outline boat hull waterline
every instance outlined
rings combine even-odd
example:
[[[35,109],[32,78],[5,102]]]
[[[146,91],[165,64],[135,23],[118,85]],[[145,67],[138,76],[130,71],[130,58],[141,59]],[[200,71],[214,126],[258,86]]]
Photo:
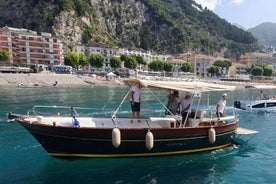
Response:
[[[112,143],[112,132],[113,128],[105,128],[97,127],[93,128],[83,127],[63,127],[47,125],[43,125],[39,123],[25,121],[29,118],[18,118],[17,121],[35,137],[35,138],[51,156],[58,157],[110,157],[138,157],[153,156],[172,155],[192,153],[215,150],[231,146],[234,142],[233,138],[238,125],[238,122],[213,127],[216,133],[215,138],[215,142],[212,144],[209,140],[208,132],[211,126],[193,127],[189,128],[185,127],[165,128],[119,128],[121,136],[120,141],[120,145],[116,148]],[[153,135],[153,147],[149,150],[146,145],[146,134],[150,131]]]

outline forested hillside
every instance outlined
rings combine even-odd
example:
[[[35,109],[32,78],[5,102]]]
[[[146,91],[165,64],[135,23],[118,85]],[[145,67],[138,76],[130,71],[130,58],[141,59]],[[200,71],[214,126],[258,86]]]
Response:
[[[252,34],[234,26],[220,18],[211,11],[204,9],[192,0],[105,0],[101,1],[95,0],[22,0],[18,1],[10,0],[0,0],[0,27],[6,26],[30,29],[40,32],[51,32],[63,41],[67,49],[71,49],[77,44],[85,44],[99,42],[103,42],[107,43],[111,46],[149,50],[165,54],[176,54],[186,52],[201,52],[212,55],[237,58],[245,52],[253,51],[257,49],[256,41]]]

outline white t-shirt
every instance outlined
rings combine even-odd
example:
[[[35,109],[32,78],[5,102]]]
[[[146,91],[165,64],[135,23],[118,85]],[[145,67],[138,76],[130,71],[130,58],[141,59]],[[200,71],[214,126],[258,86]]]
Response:
[[[133,93],[133,98],[134,102],[140,102],[141,89],[140,88],[136,86],[132,86],[131,89]],[[132,100],[132,98],[130,97],[131,102]]]
[[[219,105],[218,110],[219,113],[224,113],[225,108],[226,104],[226,100],[222,98],[218,101],[217,105],[218,104]]]

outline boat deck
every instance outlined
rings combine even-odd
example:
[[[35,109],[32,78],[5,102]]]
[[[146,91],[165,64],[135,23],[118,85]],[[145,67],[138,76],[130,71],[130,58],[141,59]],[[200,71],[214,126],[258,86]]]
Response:
[[[76,121],[80,128],[112,128],[116,127],[121,128],[174,128],[179,127],[181,121],[177,121],[176,118],[168,117],[152,117],[148,119],[143,119],[137,120],[139,119],[123,118],[105,118],[83,117],[76,117],[75,119],[71,117],[50,117],[36,116],[38,117],[25,118],[26,121],[30,121],[32,123],[43,124],[51,126],[74,127],[74,121]],[[214,125],[219,122],[224,122],[228,120],[232,120],[236,117],[232,116],[224,117],[219,120],[216,118],[210,119],[212,118],[195,119],[189,118],[186,127],[207,126],[211,124]]]

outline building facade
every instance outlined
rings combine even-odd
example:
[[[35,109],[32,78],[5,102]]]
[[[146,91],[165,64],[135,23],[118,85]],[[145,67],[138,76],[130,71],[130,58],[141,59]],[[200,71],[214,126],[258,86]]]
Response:
[[[105,59],[105,64],[102,69],[104,71],[108,71],[111,69],[110,62],[111,57],[119,57],[122,55],[132,55],[139,56],[143,57],[144,61],[148,64],[153,60],[156,60],[167,61],[170,56],[168,55],[161,55],[153,54],[150,52],[149,51],[147,52],[135,50],[131,50],[120,48],[109,48],[107,44],[103,43],[93,43],[95,44],[87,45],[77,45],[75,51],[78,53],[83,53],[89,58],[90,55],[93,54],[102,54]],[[137,67],[141,70],[143,69],[147,69],[148,68],[143,68],[140,66]]]
[[[213,63],[212,59],[210,56],[202,54],[195,54],[189,58],[190,63],[191,61],[192,66],[192,70],[194,74],[198,77],[202,78],[206,78],[208,75],[208,70]]]
[[[25,66],[48,65],[46,66],[57,65],[62,64],[63,60],[63,53],[62,44],[60,40],[56,38],[52,37],[51,33],[44,33],[38,34],[37,32],[25,29],[21,29],[8,27],[0,28],[0,49],[8,52],[9,56],[9,63],[16,65]]]
[[[111,69],[110,62],[111,57],[115,56],[119,57],[118,53],[118,49],[109,48],[106,44],[102,43],[96,43],[98,44],[86,45],[77,45],[76,48],[76,52],[78,53],[82,53],[86,55],[89,58],[90,55],[93,54],[102,54],[105,59],[105,63],[102,69],[104,71],[108,71]]]

